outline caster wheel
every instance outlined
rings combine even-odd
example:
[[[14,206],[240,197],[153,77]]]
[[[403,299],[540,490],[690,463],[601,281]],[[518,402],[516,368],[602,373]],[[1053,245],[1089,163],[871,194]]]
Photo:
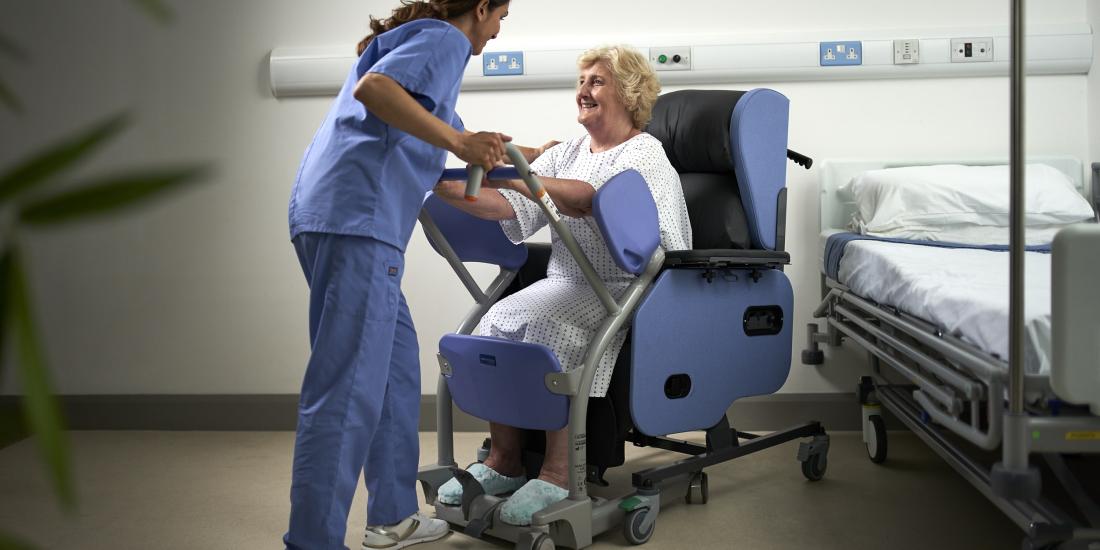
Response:
[[[883,463],[887,457],[887,436],[884,419],[879,414],[868,417],[872,428],[870,441],[867,442],[867,452],[871,461],[877,464]]]
[[[685,498],[686,504],[706,504],[709,498],[708,479],[706,472],[697,472],[692,477]]]
[[[802,473],[809,481],[819,481],[824,477],[827,467],[827,456],[824,454],[814,454],[802,463]]]
[[[822,365],[825,359],[823,350],[802,350],[801,355],[801,362],[805,365]]]
[[[639,508],[628,513],[624,521],[623,528],[623,533],[628,542],[634,545],[640,545],[645,543],[651,538],[655,528],[655,522],[650,525],[647,531],[642,531],[642,525],[646,517],[649,512],[649,508]]]
[[[556,548],[553,539],[549,535],[543,534],[536,538],[530,546],[530,550],[555,550]]]

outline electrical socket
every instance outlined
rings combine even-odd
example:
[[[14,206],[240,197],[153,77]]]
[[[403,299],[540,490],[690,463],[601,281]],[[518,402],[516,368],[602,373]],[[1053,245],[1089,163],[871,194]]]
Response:
[[[524,75],[524,59],[522,51],[509,51],[507,52],[485,52],[482,54],[483,76]]]
[[[656,71],[663,71],[691,70],[691,49],[688,45],[681,47],[650,47],[650,61]]]
[[[903,39],[901,40],[894,40],[894,64],[915,64],[919,63],[919,40],[915,39]]]
[[[819,42],[819,61],[821,66],[862,65],[862,43],[859,41],[832,41],[832,42]]]
[[[955,38],[951,39],[951,62],[956,63],[979,62],[989,62],[993,61],[993,37],[980,37],[978,38]]]

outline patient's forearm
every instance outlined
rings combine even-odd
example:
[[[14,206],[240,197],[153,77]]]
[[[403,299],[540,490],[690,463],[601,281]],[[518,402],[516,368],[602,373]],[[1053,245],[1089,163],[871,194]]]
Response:
[[[465,183],[460,181],[439,182],[434,189],[435,193],[447,203],[476,217],[483,219],[496,221],[515,218],[516,214],[510,203],[495,189],[483,187],[480,191],[477,201],[465,201]]]
[[[539,176],[539,180],[558,208],[563,214],[573,217],[582,217],[590,214],[595,191],[592,185],[586,182],[579,180],[552,178]],[[528,198],[532,198],[526,184],[521,180],[510,180],[509,188],[516,190]]]

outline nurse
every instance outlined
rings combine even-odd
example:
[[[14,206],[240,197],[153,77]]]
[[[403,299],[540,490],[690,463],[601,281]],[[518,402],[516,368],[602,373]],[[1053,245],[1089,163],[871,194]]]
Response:
[[[508,0],[404,0],[388,20],[371,19],[372,34],[360,42],[358,60],[305,155],[289,203],[291,238],[310,289],[309,324],[312,350],[301,391],[293,467],[289,529],[283,538],[287,549],[343,549],[349,510],[361,471],[369,492],[367,530],[363,548],[398,548],[443,537],[449,530],[445,522],[419,514],[415,488],[418,461],[419,369],[417,338],[400,285],[404,269],[404,254],[425,195],[435,185],[445,165],[447,150],[470,164],[493,166],[504,156],[504,142],[511,138],[497,133],[467,133],[454,109],[463,73],[471,54],[480,54],[488,40],[495,38],[508,11]],[[524,154],[534,160],[542,149],[523,148]]]

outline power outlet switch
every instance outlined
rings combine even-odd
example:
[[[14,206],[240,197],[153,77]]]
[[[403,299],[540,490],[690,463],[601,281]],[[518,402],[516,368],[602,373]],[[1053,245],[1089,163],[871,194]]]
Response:
[[[507,52],[485,52],[482,54],[483,76],[524,75],[524,59],[522,51],[509,51]]]
[[[951,39],[951,63],[990,62],[994,61],[993,52],[993,37],[979,37],[977,38],[957,38]]]
[[[894,64],[915,64],[919,63],[919,40],[915,39],[904,39],[902,40],[894,40]]]
[[[819,61],[821,66],[829,66],[862,65],[862,43],[859,41],[832,41],[832,42],[819,42]]]

